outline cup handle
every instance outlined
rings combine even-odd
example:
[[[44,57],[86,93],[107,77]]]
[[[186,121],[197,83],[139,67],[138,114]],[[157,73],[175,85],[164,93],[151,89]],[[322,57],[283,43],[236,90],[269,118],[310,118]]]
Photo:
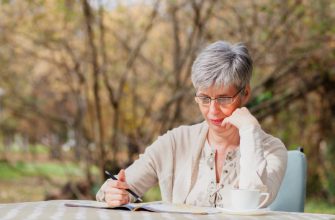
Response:
[[[260,208],[268,201],[269,197],[269,193],[262,193],[261,192],[260,197],[265,196],[265,198],[261,204],[256,208],[259,209]]]

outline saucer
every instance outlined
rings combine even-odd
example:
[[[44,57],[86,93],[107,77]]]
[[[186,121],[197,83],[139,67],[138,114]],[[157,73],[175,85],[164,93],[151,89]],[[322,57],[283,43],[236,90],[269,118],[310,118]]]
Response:
[[[234,215],[264,215],[269,213],[272,211],[268,208],[252,209],[243,210],[240,210],[224,208],[217,207],[222,213]]]

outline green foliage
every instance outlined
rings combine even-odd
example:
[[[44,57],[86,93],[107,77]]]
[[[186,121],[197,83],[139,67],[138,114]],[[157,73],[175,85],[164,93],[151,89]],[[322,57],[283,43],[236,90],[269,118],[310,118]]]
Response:
[[[287,150],[297,150],[299,146],[300,147],[304,147],[300,145],[302,144],[297,144],[299,143],[295,144],[292,144],[288,146],[287,145]]]
[[[77,17],[78,15],[75,9],[74,4],[75,2],[64,0],[58,0],[56,3],[56,8],[58,13],[64,13],[64,19],[68,22],[74,21]]]
[[[327,140],[327,144],[324,145],[324,157],[326,161],[324,167],[325,165],[325,170],[324,170],[326,178],[324,179],[325,185],[324,183],[325,188],[328,193],[328,199],[331,203],[335,204],[335,172],[334,174],[335,167],[334,163],[335,155],[335,138],[330,138]]]
[[[29,146],[31,152],[37,154],[44,154],[49,153],[49,149],[45,146],[40,144],[35,144],[37,145],[33,145]]]
[[[266,91],[260,94],[256,97],[250,102],[248,104],[248,108],[251,108],[260,104],[261,103],[271,99],[273,96],[272,92],[270,91]]]
[[[10,0],[1,0],[0,3],[4,5],[5,4],[9,4],[10,2]]]
[[[143,197],[143,201],[146,202],[153,201],[157,201],[161,200],[161,193],[159,187],[160,186],[156,186],[147,191]]]

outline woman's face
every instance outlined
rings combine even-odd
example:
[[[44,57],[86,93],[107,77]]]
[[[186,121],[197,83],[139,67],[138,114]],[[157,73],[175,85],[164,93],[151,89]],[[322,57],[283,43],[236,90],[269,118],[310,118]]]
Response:
[[[235,86],[225,86],[220,88],[212,87],[205,89],[198,89],[196,96],[196,101],[198,102],[200,110],[204,118],[208,124],[210,129],[217,132],[221,132],[224,130],[221,126],[223,120],[228,117],[233,113],[236,108],[239,108],[244,105],[247,101],[250,95],[250,86],[248,85],[242,90],[237,89]],[[213,99],[221,97],[223,98],[228,97],[235,97],[232,99],[232,103],[228,104],[219,104],[217,100],[211,100],[208,105],[201,104],[201,102],[198,97],[209,97]]]

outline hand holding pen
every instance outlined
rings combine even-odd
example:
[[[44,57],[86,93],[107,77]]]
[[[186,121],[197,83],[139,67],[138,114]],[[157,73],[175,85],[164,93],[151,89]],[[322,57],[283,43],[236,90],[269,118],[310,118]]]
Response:
[[[107,182],[107,187],[105,187],[105,201],[111,206],[118,206],[124,204],[129,203],[129,195],[128,193],[132,194],[136,199],[135,203],[136,202],[142,202],[141,198],[135,193],[131,190],[130,190],[128,185],[126,182],[125,170],[121,169],[118,175],[118,179],[113,175],[107,171],[104,172],[112,179]]]

